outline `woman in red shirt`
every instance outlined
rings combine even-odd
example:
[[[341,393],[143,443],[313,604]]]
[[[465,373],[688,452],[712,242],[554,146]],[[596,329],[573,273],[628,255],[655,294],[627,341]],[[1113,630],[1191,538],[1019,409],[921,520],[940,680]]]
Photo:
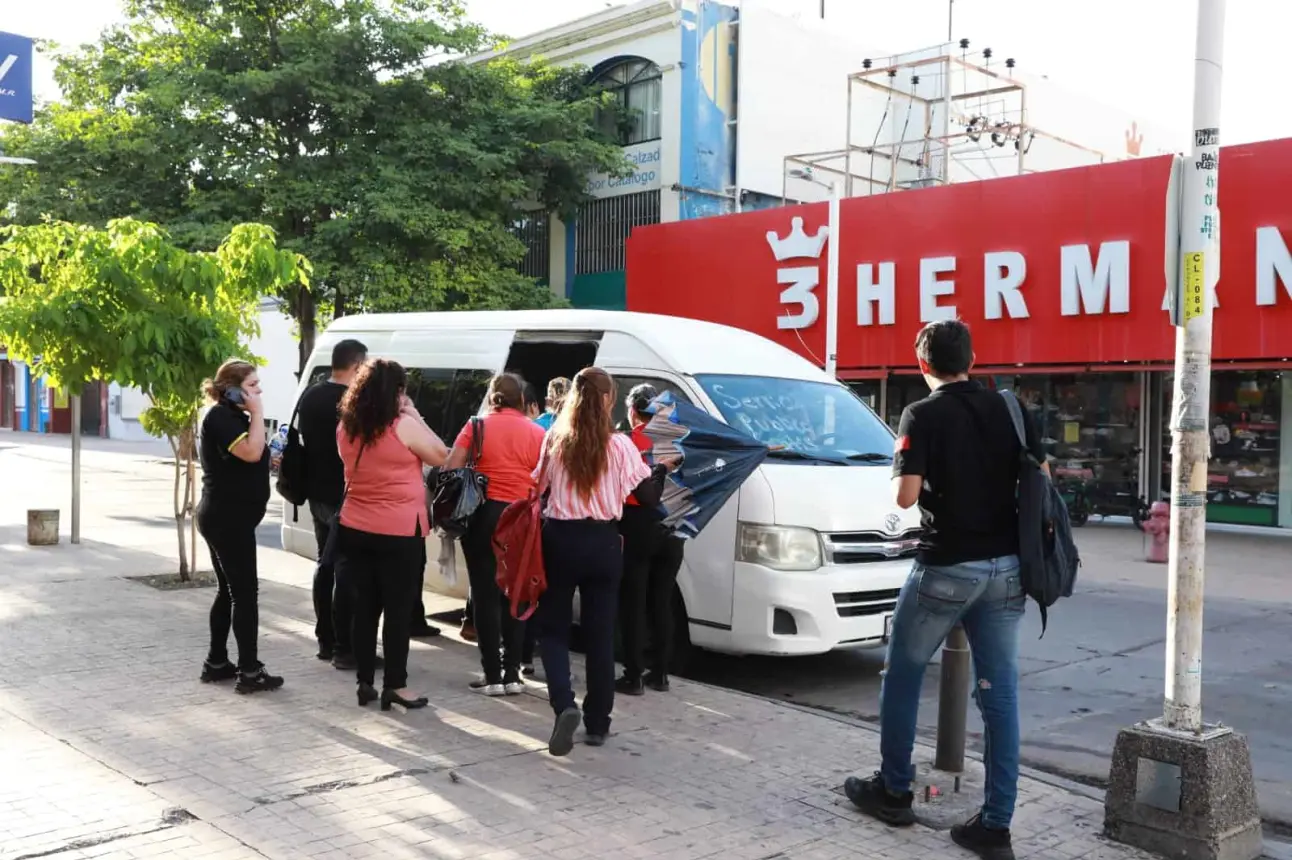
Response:
[[[470,686],[491,696],[516,695],[525,691],[520,671],[523,625],[513,617],[496,581],[496,559],[491,541],[501,513],[511,503],[526,498],[534,485],[532,476],[542,448],[544,431],[525,414],[524,382],[516,374],[504,373],[492,378],[485,399],[490,411],[480,420],[483,436],[480,455],[474,469],[488,477],[485,502],[475,513],[461,542],[468,570],[473,618],[484,677]],[[448,469],[465,466],[474,440],[474,422],[468,422],[458,435],[448,461]]]
[[[620,581],[623,569],[622,542],[618,528],[625,500],[634,493],[641,504],[652,508],[660,502],[664,468],[649,469],[629,437],[614,431],[611,418],[616,386],[607,371],[591,366],[575,376],[571,391],[548,436],[535,477],[547,492],[543,533],[543,556],[548,583],[535,614],[550,703],[557,717],[548,747],[551,755],[564,756],[572,750],[574,734],[582,717],[588,745],[603,746],[609,732],[615,692],[614,634]],[[585,638],[587,691],[581,713],[576,704],[570,676],[569,639],[576,588],[580,597],[580,622]]]
[[[374,684],[377,619],[384,614],[383,645],[385,661],[381,707],[388,711],[393,703],[408,708],[423,708],[429,701],[406,690],[412,601],[415,595],[429,525],[421,465],[443,466],[448,453],[442,441],[425,423],[406,394],[407,376],[403,367],[394,361],[376,358],[364,364],[340,401],[337,440],[347,488],[339,510],[336,574],[355,591],[353,645],[357,665],[359,705],[364,706],[378,697]]]

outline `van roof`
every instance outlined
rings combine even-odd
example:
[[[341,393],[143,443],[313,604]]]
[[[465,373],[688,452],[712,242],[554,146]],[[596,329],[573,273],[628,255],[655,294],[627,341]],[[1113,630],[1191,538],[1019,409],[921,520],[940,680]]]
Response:
[[[639,339],[678,371],[690,375],[702,373],[768,376],[823,382],[833,381],[823,370],[787,348],[751,332],[711,322],[680,317],[622,311],[567,309],[510,311],[469,311],[348,315],[330,323],[328,334],[386,331],[428,331],[452,329],[578,330],[619,332]]]

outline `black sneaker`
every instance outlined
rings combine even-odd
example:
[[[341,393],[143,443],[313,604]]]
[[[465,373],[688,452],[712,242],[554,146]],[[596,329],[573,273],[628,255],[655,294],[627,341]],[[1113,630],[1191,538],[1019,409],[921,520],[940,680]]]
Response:
[[[357,669],[357,662],[353,654],[345,653],[337,653],[331,658],[331,663],[334,668],[341,671],[353,671]]]
[[[587,733],[585,736],[585,745],[593,747],[601,747],[605,745],[607,738],[606,734],[592,733]]]
[[[615,684],[615,691],[621,694],[633,696],[640,696],[644,695],[644,687],[641,677],[635,677],[625,674],[618,679]]]
[[[442,632],[439,628],[424,622],[420,624],[414,624],[410,631],[410,638],[417,638],[422,639],[433,638],[441,636]]]
[[[285,681],[282,677],[270,675],[262,665],[253,673],[240,672],[235,687],[235,691],[240,694],[249,694],[257,692],[275,690],[281,687]]]
[[[981,815],[977,815],[965,824],[953,826],[951,830],[951,838],[957,845],[970,851],[987,860],[1014,860],[1015,856],[1013,851],[1010,831],[989,828],[982,824]]]
[[[316,655],[318,660],[326,662],[332,660],[334,656],[334,650],[331,646],[327,647],[320,645],[319,649]]]
[[[846,796],[860,811],[893,827],[907,827],[916,823],[912,807],[913,793],[909,791],[900,795],[888,791],[879,772],[869,779],[850,777],[845,781],[844,788]]]
[[[644,681],[645,685],[658,692],[667,692],[671,689],[668,677],[664,673],[658,672],[648,672],[645,677]]]
[[[238,671],[235,665],[227,661],[218,665],[214,665],[207,661],[204,661],[200,679],[202,683],[211,683],[232,680],[238,676]]]
[[[572,751],[574,743],[574,735],[581,721],[581,712],[577,707],[571,706],[560,713],[556,718],[553,730],[549,742],[549,753],[554,756],[566,756]]]

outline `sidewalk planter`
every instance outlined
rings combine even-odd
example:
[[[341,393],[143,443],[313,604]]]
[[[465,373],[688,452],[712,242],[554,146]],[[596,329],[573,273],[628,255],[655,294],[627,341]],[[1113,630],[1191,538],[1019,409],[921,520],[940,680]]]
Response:
[[[57,510],[37,510],[27,511],[27,543],[32,546],[50,546],[59,544],[60,512]]]

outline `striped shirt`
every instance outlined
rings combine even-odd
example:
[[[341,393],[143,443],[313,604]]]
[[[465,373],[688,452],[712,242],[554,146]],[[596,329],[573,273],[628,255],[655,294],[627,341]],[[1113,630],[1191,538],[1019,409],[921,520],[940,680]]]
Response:
[[[562,462],[549,454],[549,448],[545,446],[534,476],[538,481],[543,470],[548,468],[550,492],[545,512],[548,518],[558,520],[584,520],[613,521],[622,518],[624,501],[640,483],[650,477],[651,472],[631,439],[623,433],[613,433],[610,438],[606,470],[586,501],[573,486]]]

